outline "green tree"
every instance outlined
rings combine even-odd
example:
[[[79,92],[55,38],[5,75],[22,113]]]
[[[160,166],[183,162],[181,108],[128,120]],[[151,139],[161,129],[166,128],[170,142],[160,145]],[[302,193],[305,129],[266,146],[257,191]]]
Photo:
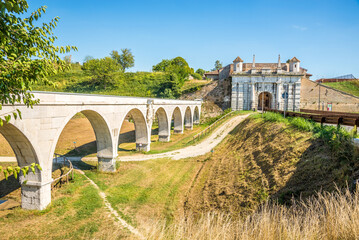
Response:
[[[177,82],[180,84],[180,88],[184,83],[186,79],[187,80],[189,75],[191,74],[191,69],[186,61],[186,60],[181,57],[177,57],[170,60],[165,59],[156,65],[152,66],[153,71],[160,71],[165,72],[172,73],[177,75],[179,81]]]
[[[7,0],[5,1],[0,1],[0,96],[0,110],[4,104],[25,104],[28,108],[39,102],[30,91],[32,90],[31,86],[35,83],[41,82],[45,84],[53,84],[47,78],[49,75],[54,74],[69,66],[57,54],[69,52],[71,49],[76,50],[78,48],[69,46],[61,47],[52,45],[57,38],[53,33],[53,30],[59,21],[59,17],[54,17],[49,23],[35,24],[46,10],[46,6],[41,7],[32,13],[28,17],[24,17],[29,7],[26,0]],[[4,121],[9,122],[12,116],[16,119],[17,117],[21,117],[21,112],[16,109],[9,114],[0,115],[0,126],[2,126]]]
[[[170,67],[171,63],[172,60],[163,59],[161,62],[153,66],[152,69],[155,72],[166,72],[166,70],[168,67],[169,65]]]
[[[115,73],[119,71],[120,71],[121,67],[117,63],[115,60],[109,57],[104,57],[106,58],[98,59],[93,59],[89,60],[83,64],[83,69],[87,71],[92,77],[92,84],[95,86],[104,87],[106,90],[106,87],[111,86],[114,84],[115,78]]]
[[[215,66],[214,70],[218,70],[222,68],[222,63],[218,60],[215,61]]]
[[[110,54],[113,59],[122,67],[122,71],[125,72],[125,70],[134,66],[134,57],[130,49],[124,48],[126,49],[121,49],[121,54],[118,53],[118,51],[113,50]]]
[[[206,71],[200,68],[196,70],[196,73],[201,75],[202,77]]]
[[[201,75],[197,73],[192,73],[191,75],[194,79],[201,80],[202,79],[202,75]]]
[[[158,90],[159,94],[158,95],[162,98],[175,98],[180,96],[181,94],[181,85],[179,82],[179,80],[177,74],[173,73],[168,73],[166,77],[166,81],[162,83],[159,89]]]

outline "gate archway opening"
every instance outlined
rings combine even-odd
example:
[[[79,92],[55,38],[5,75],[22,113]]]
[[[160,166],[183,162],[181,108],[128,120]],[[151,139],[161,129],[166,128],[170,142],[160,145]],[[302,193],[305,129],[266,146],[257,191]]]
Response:
[[[266,109],[267,108],[271,108],[272,102],[272,94],[268,92],[261,92],[258,97],[258,110],[262,110],[262,108]]]

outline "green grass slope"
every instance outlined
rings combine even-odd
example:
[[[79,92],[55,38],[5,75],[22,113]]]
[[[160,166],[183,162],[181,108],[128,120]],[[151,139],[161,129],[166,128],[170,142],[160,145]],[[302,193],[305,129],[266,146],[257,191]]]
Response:
[[[171,85],[168,73],[160,72],[139,72],[115,73],[113,77],[113,84],[106,87],[101,86],[97,86],[92,83],[93,76],[77,67],[57,74],[50,77],[49,80],[55,83],[55,86],[48,86],[40,84],[36,84],[33,86],[33,90],[42,91],[67,92],[80,93],[85,93],[109,95],[129,96],[146,97],[164,97],[163,93],[166,88],[171,88]],[[206,85],[210,81],[204,80],[194,80],[187,80],[181,88],[181,92],[186,92],[186,93],[195,91]]]
[[[113,86],[109,86],[105,88],[98,86],[91,85],[92,76],[81,70],[70,70],[50,77],[50,80],[55,83],[55,87],[52,86],[38,85],[33,86],[33,90],[44,91],[69,92],[80,93],[86,93],[110,95],[132,96],[147,97],[159,97],[161,86],[167,82],[167,77],[165,73],[140,72],[132,73],[116,73],[113,80]]]
[[[355,96],[359,97],[359,81],[346,81],[344,82],[340,82],[322,83],[325,85],[341,91],[351,94]]]

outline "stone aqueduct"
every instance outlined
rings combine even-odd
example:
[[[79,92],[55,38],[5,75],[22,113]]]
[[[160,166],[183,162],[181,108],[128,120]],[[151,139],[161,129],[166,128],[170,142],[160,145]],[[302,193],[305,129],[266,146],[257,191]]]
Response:
[[[32,163],[38,163],[42,167],[42,171],[37,170],[35,174],[31,173],[26,176],[20,176],[22,209],[44,209],[51,201],[51,190],[53,159],[57,142],[63,129],[73,116],[80,112],[84,114],[90,122],[95,133],[97,145],[97,154],[100,171],[115,171],[116,160],[121,126],[125,119],[130,116],[134,120],[137,151],[150,151],[151,126],[156,115],[159,127],[159,141],[170,141],[171,123],[173,118],[175,133],[183,133],[184,128],[192,128],[194,124],[199,123],[201,108],[201,101],[191,101],[110,96],[62,93],[38,92],[33,92],[35,98],[40,99],[40,103],[30,109],[23,105],[8,106],[4,105],[0,113],[2,115],[12,112],[17,108],[22,112],[22,119],[16,119],[12,118],[10,122],[0,127],[0,132],[10,144],[15,154],[20,167],[28,166]]]

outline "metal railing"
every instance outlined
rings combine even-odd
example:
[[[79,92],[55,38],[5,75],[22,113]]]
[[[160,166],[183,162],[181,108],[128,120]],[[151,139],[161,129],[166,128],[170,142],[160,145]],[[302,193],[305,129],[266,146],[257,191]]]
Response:
[[[215,127],[220,123],[220,121],[236,112],[237,111],[232,111],[228,113],[223,116],[217,120],[209,126],[194,136],[193,135],[193,139],[191,140],[193,143],[200,140],[201,137],[205,136]]]

